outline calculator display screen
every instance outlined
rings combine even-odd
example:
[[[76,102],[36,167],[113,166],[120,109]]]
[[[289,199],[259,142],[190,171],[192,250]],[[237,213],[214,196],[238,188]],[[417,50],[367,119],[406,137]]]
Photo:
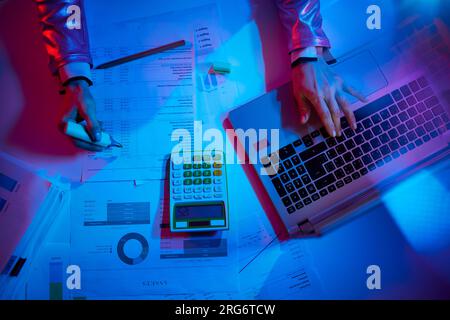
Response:
[[[206,204],[188,205],[177,205],[175,208],[175,215],[176,219],[180,220],[193,219],[209,219],[224,218],[224,207],[222,203],[218,203],[216,204],[210,204],[204,205]]]

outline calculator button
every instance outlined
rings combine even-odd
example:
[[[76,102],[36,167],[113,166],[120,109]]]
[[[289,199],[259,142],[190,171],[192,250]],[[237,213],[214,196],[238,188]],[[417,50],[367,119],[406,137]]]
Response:
[[[215,162],[213,165],[214,168],[218,169],[222,168],[222,164],[221,163]]]
[[[211,164],[205,163],[203,163],[202,166],[203,169],[210,169],[211,168]]]
[[[215,192],[222,192],[223,191],[222,186],[215,186],[214,189]]]
[[[188,222],[186,221],[178,221],[175,224],[177,229],[178,228],[187,228],[188,226]]]
[[[192,176],[192,172],[190,171],[185,171],[183,174],[184,177],[187,178]]]
[[[203,192],[211,192],[212,188],[209,186],[205,186],[203,190],[205,191]]]
[[[181,177],[181,172],[179,171],[173,171],[172,174],[173,179],[174,178],[178,178]]]
[[[203,176],[211,176],[211,171],[210,170],[207,170],[203,171]]]
[[[193,176],[196,177],[200,177],[202,174],[200,170],[197,170],[193,172]]]
[[[221,184],[222,182],[222,178],[215,178],[214,181],[215,184]]]
[[[190,194],[185,194],[184,197],[184,199],[192,199],[192,195]]]
[[[194,185],[197,185],[202,184],[202,180],[199,178],[197,178],[193,180]]]
[[[205,194],[204,193],[203,198],[212,198],[212,195],[210,194]]]
[[[177,186],[181,185],[181,180],[173,180],[172,182],[173,186]]]
[[[200,186],[196,186],[195,188],[194,186],[194,193],[201,193],[203,190],[204,189]]]
[[[195,194],[194,197],[194,199],[202,199],[202,196],[199,194]]]
[[[185,179],[183,183],[185,185],[192,185],[192,179]]]
[[[193,164],[193,169],[201,169],[201,166],[203,165],[199,164]]]
[[[202,156],[200,155],[194,155],[193,158],[194,163],[195,162],[199,162],[202,161]]]
[[[211,178],[206,178],[204,179],[203,180],[203,184],[211,184]]]
[[[220,170],[214,170],[214,174],[213,172],[214,176],[221,176],[222,175],[222,171]]]
[[[213,158],[215,161],[220,161],[222,158],[221,154],[215,154]]]
[[[192,164],[184,164],[183,167],[184,170],[188,170],[192,169]]]
[[[224,196],[221,194],[214,194],[214,197],[217,198],[221,198]]]
[[[184,190],[185,193],[192,193],[193,189],[192,187],[185,187]]]
[[[220,220],[210,220],[211,227],[212,226],[223,226],[225,225],[225,221],[222,219]]]
[[[208,162],[212,161],[211,160],[211,156],[209,155],[203,155],[203,161]]]
[[[180,187],[176,187],[172,189],[173,191],[173,193],[178,194],[182,192],[182,188]]]
[[[173,195],[173,199],[176,200],[181,200],[182,199],[181,195]]]
[[[172,163],[172,169],[175,170],[180,170],[182,166],[181,164],[175,164],[173,161]]]

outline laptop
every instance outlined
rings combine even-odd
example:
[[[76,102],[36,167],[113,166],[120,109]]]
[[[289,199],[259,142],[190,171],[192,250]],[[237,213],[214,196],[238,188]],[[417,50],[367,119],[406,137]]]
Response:
[[[341,118],[343,133],[341,137],[331,138],[314,115],[306,126],[300,126],[297,121],[299,117],[290,82],[229,112],[224,125],[236,129],[279,129],[279,142],[277,150],[270,150],[276,146],[269,135],[256,143],[249,143],[245,135],[238,137],[238,144],[244,149],[247,156],[255,151],[260,161],[245,164],[247,174],[269,218],[274,215],[284,231],[291,236],[301,236],[317,234],[341,217],[346,216],[359,206],[377,197],[381,190],[422,168],[448,157],[450,148],[450,120],[449,116],[450,94],[450,59],[449,34],[445,24],[438,20],[427,22],[420,19],[410,19],[399,26],[394,36],[384,35],[353,50],[338,61],[334,68],[367,96],[368,103],[350,101],[358,124],[356,131],[350,128],[345,118]]]

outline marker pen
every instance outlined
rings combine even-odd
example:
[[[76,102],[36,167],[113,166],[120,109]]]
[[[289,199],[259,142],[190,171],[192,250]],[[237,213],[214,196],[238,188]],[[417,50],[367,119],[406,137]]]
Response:
[[[122,148],[121,144],[113,139],[108,133],[102,131],[100,140],[95,142],[91,140],[85,128],[82,124],[76,123],[72,121],[66,121],[64,128],[64,133],[69,136],[89,143],[106,148],[113,147],[117,147]]]

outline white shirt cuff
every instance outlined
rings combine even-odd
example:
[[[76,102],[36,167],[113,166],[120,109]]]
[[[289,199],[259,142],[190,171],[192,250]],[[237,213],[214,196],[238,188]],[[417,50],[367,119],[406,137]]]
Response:
[[[291,57],[291,64],[299,58],[316,58],[320,55],[322,56],[327,63],[333,63],[336,61],[334,57],[331,53],[328,47],[307,47],[301,49],[295,50],[290,53]]]
[[[305,47],[307,48],[303,48],[296,50],[295,50],[290,53],[291,57],[291,64],[299,58],[317,58],[318,56],[317,48],[315,47]]]
[[[91,71],[89,63],[83,62],[73,62],[66,64],[59,68],[58,71],[60,80],[63,85],[67,80],[68,80],[75,77],[85,77],[91,81],[92,83],[92,78]]]

